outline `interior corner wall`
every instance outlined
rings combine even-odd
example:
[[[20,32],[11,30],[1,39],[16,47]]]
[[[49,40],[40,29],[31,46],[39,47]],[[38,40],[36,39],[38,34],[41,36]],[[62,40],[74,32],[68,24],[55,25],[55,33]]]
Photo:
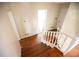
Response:
[[[16,36],[11,24],[8,16],[8,10],[6,9],[7,7],[5,3],[1,3],[3,4],[0,4],[0,57],[20,57],[21,55],[21,49],[19,41],[17,38],[17,36]]]
[[[32,3],[10,3],[10,8],[13,13],[18,30],[19,34],[19,35],[21,39],[27,37],[28,35],[35,34],[34,31],[35,33],[36,29],[35,31],[36,27],[34,29],[34,26],[33,28],[34,24],[36,25],[38,25],[34,23],[33,24],[34,17],[34,11],[32,5]],[[27,31],[25,27],[25,23],[24,25],[26,19],[27,19],[31,22],[29,24],[31,25],[31,29],[29,30],[31,30],[31,34],[27,34],[29,33],[27,32],[28,28],[27,29]],[[27,23],[26,25],[29,26]]]
[[[22,9],[19,3],[9,3],[10,7],[9,5],[10,11],[12,11],[15,21],[19,35],[20,39],[25,37],[25,33],[26,35],[25,31],[23,21],[24,23],[22,16],[21,9]]]
[[[75,39],[78,34],[79,30],[78,31],[79,27],[79,8],[78,10],[79,6],[78,3],[70,3],[70,5],[67,13],[65,17],[64,22],[62,26],[61,31],[63,33],[67,33],[65,34],[69,35],[72,40],[69,42],[69,41],[68,39],[67,42],[69,43],[70,43],[70,44],[66,50],[65,51],[66,54],[70,49],[72,45],[73,46],[76,40],[77,39]],[[63,50],[65,49],[65,45],[62,47],[64,47]],[[67,47],[67,44],[66,45]]]
[[[58,17],[57,24],[56,28],[58,28],[60,32],[60,30],[63,24],[65,16],[66,16],[70,3],[64,3],[62,4],[61,5],[61,9]]]
[[[79,21],[78,16],[79,18],[78,14],[79,10],[78,12],[78,3],[71,3],[69,7],[68,11],[65,17],[64,22],[61,29],[61,32],[63,32],[70,36],[71,37],[76,37],[77,33],[78,30],[77,30],[79,26],[78,27],[79,23],[78,24]]]
[[[35,8],[37,8],[37,10],[40,9],[46,9],[47,11],[46,26],[46,30],[51,30],[56,28],[57,21],[57,17],[58,18],[61,7],[61,3],[37,3],[36,5],[35,3]]]

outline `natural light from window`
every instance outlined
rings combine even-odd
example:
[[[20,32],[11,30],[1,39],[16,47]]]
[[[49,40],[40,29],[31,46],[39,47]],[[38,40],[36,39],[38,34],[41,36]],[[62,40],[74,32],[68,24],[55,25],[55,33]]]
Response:
[[[38,21],[38,25],[37,28],[38,32],[41,32],[45,30],[46,23],[45,25],[46,21],[47,13],[47,9],[39,9],[37,12]]]

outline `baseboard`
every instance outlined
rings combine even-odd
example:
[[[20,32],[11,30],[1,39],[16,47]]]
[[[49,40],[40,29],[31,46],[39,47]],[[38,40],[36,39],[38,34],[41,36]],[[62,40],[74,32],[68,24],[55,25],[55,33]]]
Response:
[[[37,35],[37,33],[34,34],[26,35],[21,36],[20,39],[24,39],[24,38],[32,36]]]
[[[79,44],[79,41],[75,41],[75,42],[68,51],[67,51],[63,53],[64,55],[68,53],[70,51],[76,46]]]

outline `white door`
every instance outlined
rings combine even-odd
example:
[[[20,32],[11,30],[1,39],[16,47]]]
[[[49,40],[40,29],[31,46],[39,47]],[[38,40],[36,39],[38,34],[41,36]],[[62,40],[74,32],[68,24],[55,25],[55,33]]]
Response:
[[[12,11],[9,11],[8,14],[9,18],[13,28],[18,39],[20,39],[18,31],[16,26],[15,19],[14,19]]]
[[[29,19],[25,17],[24,19],[24,23],[25,31],[27,36],[31,35],[31,23]]]

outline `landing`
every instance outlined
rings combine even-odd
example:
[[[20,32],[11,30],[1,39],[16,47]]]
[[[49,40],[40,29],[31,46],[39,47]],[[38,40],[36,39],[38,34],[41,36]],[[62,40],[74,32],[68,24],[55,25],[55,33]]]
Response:
[[[33,35],[35,36],[28,37],[20,40],[21,47],[22,51],[22,57],[58,57],[63,56],[63,53],[58,50],[58,49],[54,47],[55,48],[51,48],[40,42],[41,41],[37,39],[37,35]]]

